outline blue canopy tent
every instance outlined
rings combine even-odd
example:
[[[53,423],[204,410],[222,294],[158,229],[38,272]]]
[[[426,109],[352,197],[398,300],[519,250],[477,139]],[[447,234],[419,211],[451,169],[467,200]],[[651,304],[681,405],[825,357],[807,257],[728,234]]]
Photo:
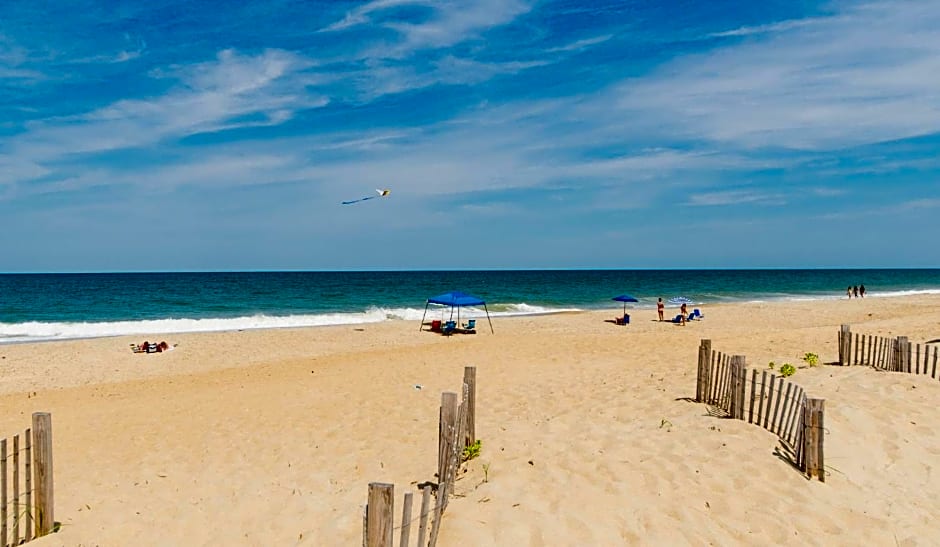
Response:
[[[426,307],[419,330],[423,330],[424,322],[428,308],[431,304],[436,304],[451,307],[451,312],[453,315],[453,308],[457,309],[459,323],[459,311],[461,306],[483,306],[492,332],[494,332],[492,324],[485,301],[475,296],[458,291],[452,291],[427,299]]]

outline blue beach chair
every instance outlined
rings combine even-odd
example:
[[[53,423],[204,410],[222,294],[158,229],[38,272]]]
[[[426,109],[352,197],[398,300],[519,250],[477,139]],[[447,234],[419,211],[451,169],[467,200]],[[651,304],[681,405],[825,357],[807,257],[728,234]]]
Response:
[[[456,321],[446,321],[443,326],[441,330],[442,334],[447,335],[451,335],[456,331],[457,327]]]
[[[466,330],[475,330],[475,319],[469,319],[462,327]]]

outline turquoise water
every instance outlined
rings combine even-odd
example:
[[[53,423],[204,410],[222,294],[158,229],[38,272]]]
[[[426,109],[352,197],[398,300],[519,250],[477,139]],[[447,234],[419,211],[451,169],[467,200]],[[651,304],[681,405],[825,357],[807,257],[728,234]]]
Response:
[[[870,298],[909,294],[940,294],[940,269],[863,270],[633,270],[369,272],[118,273],[112,274],[0,274],[0,343],[134,334],[165,333],[365,323],[392,320],[421,320],[427,297],[457,289],[484,298],[493,316],[547,313],[569,310],[613,309],[621,306],[610,298],[626,292],[641,300],[630,307],[652,308],[659,297],[685,296],[702,305],[718,302],[844,298],[847,285],[865,284]],[[465,317],[483,314],[483,310],[462,310]]]

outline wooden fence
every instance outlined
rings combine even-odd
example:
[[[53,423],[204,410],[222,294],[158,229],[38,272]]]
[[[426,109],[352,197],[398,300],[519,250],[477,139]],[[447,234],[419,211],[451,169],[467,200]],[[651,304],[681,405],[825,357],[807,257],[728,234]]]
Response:
[[[32,414],[32,427],[26,429],[22,435],[18,434],[0,440],[0,546],[5,547],[20,545],[52,532],[54,523],[51,413],[36,413]]]
[[[859,365],[870,366],[882,370],[920,375],[930,374],[931,378],[937,379],[937,366],[940,359],[940,348],[926,344],[912,344],[906,336],[891,338],[881,336],[852,333],[850,325],[842,325],[838,334],[839,364],[846,366]]]
[[[699,351],[695,401],[710,405],[723,416],[757,425],[777,435],[792,462],[810,477],[817,476],[821,482],[825,480],[823,435],[824,429],[824,400],[807,397],[803,388],[781,376],[763,370],[758,378],[758,370],[750,370],[749,376],[745,356],[725,354],[711,349],[711,340],[702,339]]]
[[[398,547],[408,547],[411,541],[413,526],[417,521],[417,547],[436,547],[443,514],[446,509],[462,459],[463,450],[476,442],[475,423],[476,367],[465,367],[462,390],[462,398],[459,404],[457,394],[452,392],[442,393],[439,421],[439,435],[437,481],[436,488],[430,485],[423,485],[421,507],[418,516],[413,518],[413,492],[404,493],[400,527],[394,527],[394,484],[373,482],[369,484],[368,499],[363,515],[363,547],[395,547],[395,529],[399,531]],[[431,491],[436,491],[434,508],[430,507]],[[427,523],[431,519],[430,530]]]

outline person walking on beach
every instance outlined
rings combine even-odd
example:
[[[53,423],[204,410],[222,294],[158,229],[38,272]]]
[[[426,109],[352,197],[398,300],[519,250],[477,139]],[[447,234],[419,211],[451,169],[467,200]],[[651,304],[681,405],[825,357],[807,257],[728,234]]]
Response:
[[[859,287],[857,286],[853,286],[853,295],[855,298],[859,298]]]
[[[852,297],[852,288],[850,285],[847,289],[847,296],[850,300]]]
[[[863,298],[864,298],[865,292],[865,287],[864,285],[860,285],[859,288],[859,296]]]
[[[663,321],[664,319],[664,304],[662,298],[658,298],[657,307],[659,321]]]
[[[680,310],[681,316],[681,325],[685,326],[687,318],[687,306],[684,302],[683,304],[682,302]]]

